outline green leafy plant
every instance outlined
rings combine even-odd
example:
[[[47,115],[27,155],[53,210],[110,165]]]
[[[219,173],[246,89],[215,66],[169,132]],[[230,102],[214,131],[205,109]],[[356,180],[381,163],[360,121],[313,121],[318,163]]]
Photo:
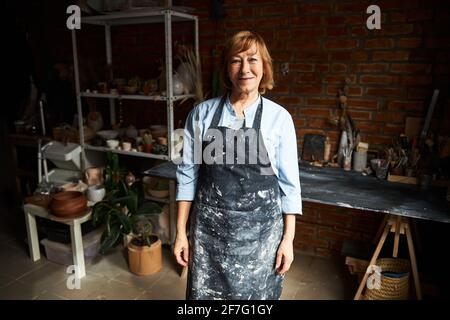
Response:
[[[118,181],[118,188],[109,192],[103,201],[96,203],[93,209],[93,223],[95,226],[104,225],[105,229],[101,237],[99,253],[105,254],[120,243],[123,235],[131,235],[134,242],[139,245],[151,245],[155,238],[152,232],[153,229],[152,220],[163,211],[157,203],[146,201],[144,195],[141,181],[137,181],[129,187],[122,179]]]

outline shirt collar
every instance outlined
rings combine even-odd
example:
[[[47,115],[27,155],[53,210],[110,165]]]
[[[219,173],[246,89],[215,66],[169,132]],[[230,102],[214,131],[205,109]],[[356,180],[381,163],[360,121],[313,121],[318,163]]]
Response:
[[[258,94],[258,98],[256,99],[254,103],[253,103],[243,110],[244,116],[247,120],[246,123],[246,127],[252,127],[253,120],[256,113],[257,108],[262,99],[261,95]],[[231,116],[237,118],[235,112],[229,99],[228,95],[225,104],[225,106],[227,110]]]

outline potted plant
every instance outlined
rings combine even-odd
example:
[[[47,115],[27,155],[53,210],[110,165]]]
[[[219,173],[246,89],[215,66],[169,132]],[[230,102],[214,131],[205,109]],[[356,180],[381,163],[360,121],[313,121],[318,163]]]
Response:
[[[118,189],[109,191],[104,200],[95,204],[93,208],[93,221],[94,225],[105,225],[105,230],[101,237],[99,252],[105,254],[120,243],[122,239],[126,239],[125,243],[128,248],[129,266],[131,272],[140,275],[148,275],[159,271],[162,266],[162,259],[161,242],[157,235],[153,234],[153,229],[152,220],[163,211],[157,203],[145,201],[141,181],[136,181],[129,187],[123,180],[119,180],[118,185]]]

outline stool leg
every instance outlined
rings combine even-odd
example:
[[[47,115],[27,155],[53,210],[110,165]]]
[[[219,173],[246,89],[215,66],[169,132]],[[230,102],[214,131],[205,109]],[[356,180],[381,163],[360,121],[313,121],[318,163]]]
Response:
[[[407,223],[406,230],[406,234],[408,246],[409,254],[410,254],[412,271],[415,285],[417,299],[422,301],[422,297],[421,290],[419,276],[417,265],[413,243],[412,237],[410,229],[410,225],[411,224]]]
[[[369,266],[368,268],[373,265],[374,265],[383,246],[391,227],[390,224],[386,224],[384,231],[382,235],[374,253],[370,261]],[[360,284],[356,294],[354,298],[354,300],[358,300],[361,298],[362,292],[366,284],[367,279],[369,275],[366,271]]]
[[[39,242],[38,238],[36,221],[35,216],[30,213],[26,211],[25,212],[26,223],[27,229],[27,233],[29,249],[30,255],[33,261],[36,261],[40,259],[40,253]]]
[[[71,226],[70,224],[71,238],[73,258],[73,261],[76,268],[76,275],[78,279],[84,278],[86,274],[85,270],[84,251],[83,247],[82,238],[81,225],[78,220],[74,220],[73,224]]]

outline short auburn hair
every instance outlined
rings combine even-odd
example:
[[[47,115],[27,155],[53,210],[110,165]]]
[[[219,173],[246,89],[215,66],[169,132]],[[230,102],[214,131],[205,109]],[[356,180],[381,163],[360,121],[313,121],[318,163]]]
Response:
[[[247,51],[255,44],[262,59],[263,67],[263,75],[258,88],[260,94],[264,94],[267,90],[271,90],[274,85],[272,60],[263,38],[255,32],[247,31],[240,31],[232,36],[226,43],[222,54],[220,70],[220,77],[222,85],[225,90],[225,94],[231,92],[232,88],[232,84],[228,75],[228,67],[231,57],[241,52]]]

